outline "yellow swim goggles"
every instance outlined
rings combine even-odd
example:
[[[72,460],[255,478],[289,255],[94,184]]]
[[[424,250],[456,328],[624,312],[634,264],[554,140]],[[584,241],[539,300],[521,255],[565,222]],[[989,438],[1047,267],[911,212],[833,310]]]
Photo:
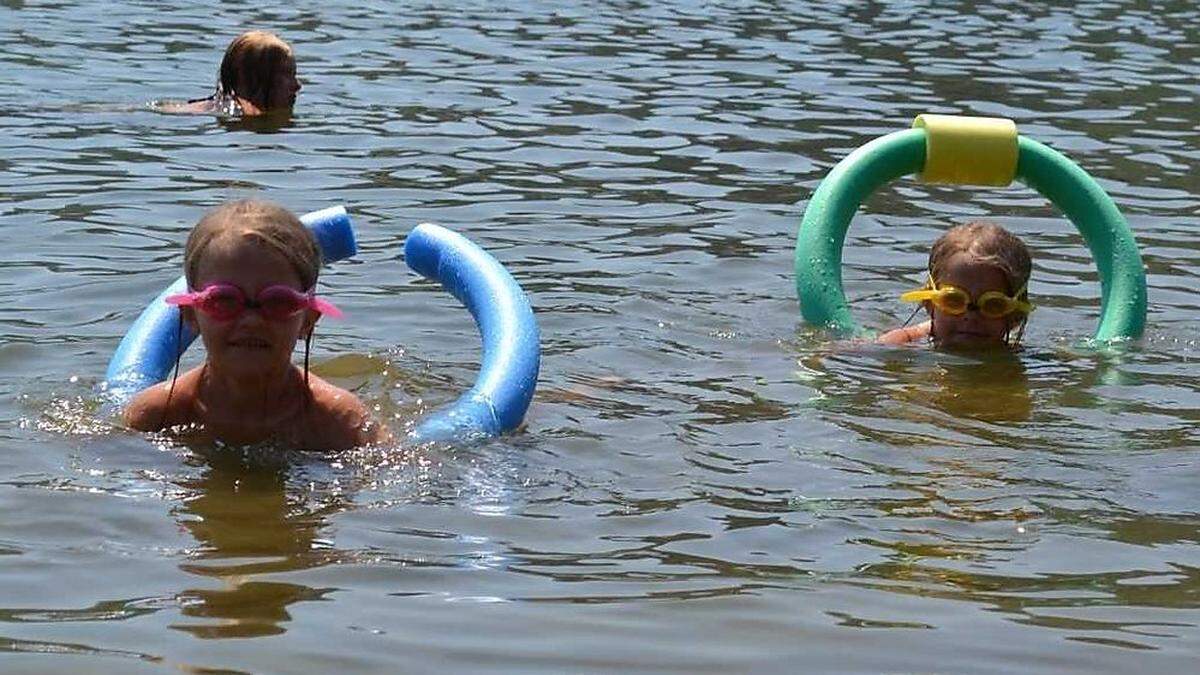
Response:
[[[1027,284],[1023,286],[1011,297],[998,290],[986,291],[973,300],[965,290],[949,285],[938,287],[930,274],[927,287],[903,293],[900,298],[902,302],[919,302],[930,301],[939,309],[951,315],[962,315],[970,309],[976,309],[987,318],[1003,318],[1015,312],[1029,314],[1034,310],[1033,305],[1018,298],[1026,293]]]

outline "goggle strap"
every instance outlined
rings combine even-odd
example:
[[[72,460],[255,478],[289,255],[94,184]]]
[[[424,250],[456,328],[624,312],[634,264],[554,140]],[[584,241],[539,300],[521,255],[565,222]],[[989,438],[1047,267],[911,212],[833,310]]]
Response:
[[[937,290],[933,290],[926,288],[922,288],[903,293],[900,297],[901,302],[922,302],[932,300],[940,296],[941,291]]]
[[[198,293],[189,292],[169,295],[163,300],[167,304],[177,306],[190,306],[196,304]]]
[[[323,315],[329,316],[333,318],[341,318],[344,316],[343,312],[332,303],[326,300],[321,299],[314,296],[310,295],[309,306],[312,309]]]

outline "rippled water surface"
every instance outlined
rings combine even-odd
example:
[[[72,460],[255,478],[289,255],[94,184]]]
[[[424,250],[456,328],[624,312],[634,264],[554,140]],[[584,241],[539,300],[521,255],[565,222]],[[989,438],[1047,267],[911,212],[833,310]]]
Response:
[[[1078,2],[1070,10],[1029,3],[404,3],[261,4],[254,11],[190,3],[48,3],[8,0],[0,6],[0,654],[4,672],[333,672],[486,671],[1193,672],[1200,649],[1200,402],[1198,360],[1200,11],[1191,3]],[[201,452],[113,428],[92,396],[115,344],[146,301],[179,273],[184,236],[207,207],[239,196],[266,196],[301,212],[343,203],[355,219],[362,253],[330,269],[322,286],[349,314],[317,335],[317,371],[357,391],[397,426],[473,382],[479,341],[465,310],[402,264],[404,235],[423,220],[458,229],[494,253],[528,290],[542,329],[544,357],[538,392],[522,432],[478,446],[364,450],[335,458]],[[1009,116],[1025,134],[1068,154],[1096,177],[1124,210],[1143,251],[1151,297],[1147,336],[1116,355],[1083,348],[1098,319],[1098,275],[1074,227],[1030,189],[947,189],[902,180],[872,196],[852,225],[845,250],[845,286],[859,321],[880,330],[907,318],[897,294],[920,283],[930,242],[951,223],[982,216],[1019,232],[1034,252],[1034,315],[1021,354],[978,358],[919,349],[845,348],[798,319],[791,251],[803,208],[824,173],[857,145],[905,126],[921,111]],[[303,88],[290,122],[256,125],[151,112],[148,100],[206,95],[226,42],[249,26],[275,29],[295,45]]]

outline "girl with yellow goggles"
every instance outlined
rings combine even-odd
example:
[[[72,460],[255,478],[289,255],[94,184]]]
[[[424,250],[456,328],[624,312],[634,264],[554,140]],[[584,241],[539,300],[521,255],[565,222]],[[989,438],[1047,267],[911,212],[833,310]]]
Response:
[[[1029,302],[1027,291],[1032,265],[1028,249],[1019,239],[998,225],[977,221],[953,227],[935,241],[931,249],[928,263],[929,277],[924,287],[900,295],[902,301],[922,304],[929,312],[929,319],[917,325],[909,325],[920,308],[900,327],[884,333],[876,341],[885,344],[903,344],[925,339],[940,347],[973,349],[1001,345],[1011,348],[1019,344],[1029,315],[1034,308]],[[1011,296],[1006,289],[1017,289]]]

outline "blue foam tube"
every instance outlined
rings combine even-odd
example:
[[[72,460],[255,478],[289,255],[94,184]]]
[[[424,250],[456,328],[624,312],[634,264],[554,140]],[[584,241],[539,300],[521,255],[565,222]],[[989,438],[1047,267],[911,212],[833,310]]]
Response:
[[[110,360],[102,388],[103,395],[109,402],[120,406],[129,402],[138,392],[163,380],[169,375],[177,357],[195,340],[196,334],[185,324],[180,331],[179,308],[164,303],[165,296],[186,290],[186,279],[181,276],[154,299],[144,310],[127,332]],[[302,215],[300,220],[313,231],[326,264],[356,255],[357,246],[350,218],[343,207],[336,206]]]
[[[425,277],[439,281],[445,289],[466,306],[476,322],[482,341],[481,367],[474,386],[447,407],[435,411],[422,420],[409,435],[419,442],[466,440],[473,437],[492,436],[514,429],[520,424],[531,401],[536,384],[540,360],[539,331],[528,299],[516,281],[492,256],[463,236],[442,227],[426,223],[415,227],[405,242],[405,260],[410,268]]]

